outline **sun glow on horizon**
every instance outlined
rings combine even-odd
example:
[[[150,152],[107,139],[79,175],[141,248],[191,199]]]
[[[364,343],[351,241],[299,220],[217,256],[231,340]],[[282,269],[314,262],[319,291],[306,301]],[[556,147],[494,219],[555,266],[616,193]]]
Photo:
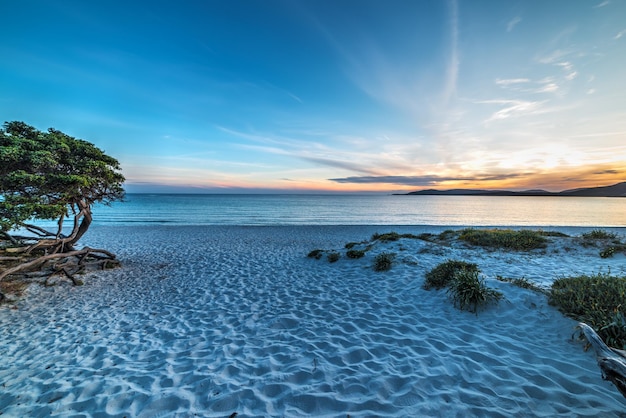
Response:
[[[245,4],[191,0],[146,14],[144,4],[113,0],[107,3],[73,2],[71,7],[57,2],[43,2],[35,9],[23,2],[7,2],[3,11],[10,17],[0,28],[3,55],[13,57],[0,68],[1,109],[6,121],[21,120],[42,130],[52,127],[92,142],[120,161],[130,189],[165,189],[391,193],[433,188],[542,189],[550,191],[615,184],[626,179],[626,108],[622,92],[626,90],[624,21],[626,2],[603,2],[601,8],[585,2],[458,2],[350,0],[338,2],[249,0]],[[31,22],[28,31],[23,30],[23,21]]]

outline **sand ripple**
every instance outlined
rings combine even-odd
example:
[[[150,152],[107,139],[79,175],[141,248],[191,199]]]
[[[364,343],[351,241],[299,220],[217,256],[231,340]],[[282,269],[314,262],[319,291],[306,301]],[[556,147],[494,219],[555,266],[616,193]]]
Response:
[[[493,253],[486,254],[461,248],[426,252],[421,241],[402,251],[412,262],[399,264],[387,273],[373,273],[369,260],[342,260],[333,264],[304,257],[313,248],[341,248],[345,242],[366,239],[374,232],[387,232],[375,227],[135,227],[132,234],[118,227],[100,227],[93,230],[92,243],[118,252],[126,267],[122,270],[95,274],[80,288],[66,286],[36,290],[15,309],[0,309],[0,383],[0,410],[3,416],[132,416],[145,417],[230,416],[338,416],[625,416],[626,402],[610,383],[602,381],[593,356],[571,339],[574,322],[559,315],[540,295],[492,280],[488,283],[504,292],[507,300],[477,316],[455,309],[443,292],[422,290],[424,272],[450,257],[476,261],[489,278],[525,271],[525,277],[553,280],[563,268],[563,257],[547,255],[539,265]],[[145,243],[158,244],[151,253]]]

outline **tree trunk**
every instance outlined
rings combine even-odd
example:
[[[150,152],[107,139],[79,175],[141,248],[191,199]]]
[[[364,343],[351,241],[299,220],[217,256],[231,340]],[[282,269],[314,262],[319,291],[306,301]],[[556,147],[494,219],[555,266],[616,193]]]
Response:
[[[72,238],[66,243],[68,251],[74,251],[74,244],[79,241],[82,237],[87,231],[92,221],[92,214],[90,205],[83,201],[78,201],[77,205],[81,211],[78,213],[82,213],[82,219],[79,226],[77,230],[73,231],[71,236]]]

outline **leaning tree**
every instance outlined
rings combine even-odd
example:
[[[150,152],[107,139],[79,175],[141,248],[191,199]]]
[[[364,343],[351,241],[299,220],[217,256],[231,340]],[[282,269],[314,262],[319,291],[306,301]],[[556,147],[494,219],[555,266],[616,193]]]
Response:
[[[0,132],[0,282],[10,276],[36,275],[47,278],[56,274],[64,274],[77,284],[73,275],[90,267],[97,266],[104,267],[116,265],[115,255],[105,250],[88,248],[78,249],[74,247],[88,229],[92,221],[92,206],[96,203],[108,204],[124,198],[123,179],[118,161],[87,141],[77,139],[51,128],[45,133],[22,122],[5,122]],[[50,231],[35,224],[36,220],[57,220],[56,231]],[[63,234],[65,219],[72,221],[71,233]]]

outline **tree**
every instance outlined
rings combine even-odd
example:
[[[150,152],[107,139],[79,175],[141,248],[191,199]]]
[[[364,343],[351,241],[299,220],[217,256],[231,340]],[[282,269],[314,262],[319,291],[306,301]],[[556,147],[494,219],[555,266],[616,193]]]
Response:
[[[51,128],[45,133],[22,122],[5,122],[0,132],[0,237],[3,251],[18,256],[0,257],[0,262],[9,262],[9,266],[0,263],[0,282],[9,275],[37,270],[46,271],[52,274],[61,272],[75,281],[72,275],[91,264],[105,265],[115,259],[114,255],[104,250],[88,249],[76,250],[75,245],[87,231],[92,221],[92,206],[96,203],[109,204],[124,197],[123,178],[118,161],[87,141],[74,138],[60,131]],[[31,223],[37,220],[57,220],[57,231],[51,232]],[[73,226],[70,235],[63,235],[64,220],[73,216]],[[28,230],[35,236],[20,236],[10,234],[15,230]]]

